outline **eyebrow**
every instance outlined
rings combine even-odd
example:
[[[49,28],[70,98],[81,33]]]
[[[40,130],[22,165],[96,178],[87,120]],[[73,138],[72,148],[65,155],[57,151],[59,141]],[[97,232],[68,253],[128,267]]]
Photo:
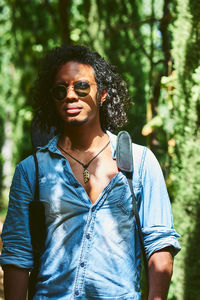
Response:
[[[79,82],[83,82],[90,83],[89,80],[85,79],[81,79],[74,82],[74,84],[75,84]],[[59,84],[68,85],[68,83],[67,82],[63,80],[64,81],[56,81],[55,84]]]
[[[61,84],[66,85],[68,84],[64,81],[56,81],[55,84]]]

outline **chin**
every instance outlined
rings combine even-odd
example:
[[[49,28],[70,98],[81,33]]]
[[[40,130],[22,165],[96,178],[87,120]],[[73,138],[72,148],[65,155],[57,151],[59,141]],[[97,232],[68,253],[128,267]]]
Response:
[[[74,126],[78,127],[84,125],[86,122],[87,124],[88,119],[80,120],[82,121],[74,119],[66,122],[65,120],[65,124],[68,126]]]

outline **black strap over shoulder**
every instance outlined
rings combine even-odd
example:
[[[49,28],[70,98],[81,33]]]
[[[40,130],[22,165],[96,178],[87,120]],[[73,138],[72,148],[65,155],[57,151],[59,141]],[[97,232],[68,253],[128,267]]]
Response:
[[[125,131],[120,131],[117,137],[117,146],[116,151],[117,157],[116,155],[117,164],[118,168],[122,171],[128,173],[132,176],[133,168],[132,149],[132,142],[129,134]]]
[[[35,166],[35,188],[34,199],[31,201],[29,209],[29,222],[30,228],[31,240],[33,251],[33,256],[34,266],[29,278],[28,297],[29,300],[33,299],[33,297],[35,293],[35,289],[40,263],[39,265],[40,259],[40,257],[44,249],[46,236],[45,212],[45,208],[43,204],[40,200],[39,179],[39,173],[38,162],[36,153],[35,151],[33,155]]]
[[[35,166],[35,190],[34,197],[34,201],[39,201],[39,170],[37,156],[35,151],[33,154],[33,155]]]
[[[34,255],[38,255],[43,251],[46,235],[45,213],[44,203],[40,201],[39,179],[39,173],[38,162],[36,152],[34,152],[33,155],[35,166],[35,190],[34,199],[31,201],[29,211],[29,219],[31,236],[31,240],[33,248],[33,251]]]
[[[137,201],[134,193],[132,179],[134,168],[133,160],[132,145],[132,141],[130,136],[128,132],[124,131],[120,131],[117,137],[116,157],[117,165],[120,170],[125,173],[128,182],[132,197],[133,209],[135,217],[137,229],[139,237],[142,252],[147,282],[148,284],[148,262],[145,249],[144,244],[141,226],[138,211],[137,205]]]

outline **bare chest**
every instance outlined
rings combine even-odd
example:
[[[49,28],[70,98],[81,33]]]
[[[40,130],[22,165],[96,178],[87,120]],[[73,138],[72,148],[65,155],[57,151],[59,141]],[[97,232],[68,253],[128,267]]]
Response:
[[[97,199],[106,186],[108,185],[111,180],[118,172],[116,161],[112,159],[112,154],[110,149],[108,149],[93,161],[91,162],[87,168],[89,179],[86,183],[84,179],[86,175],[84,173],[84,167],[79,163],[75,161],[71,158],[67,157],[74,175],[81,185],[82,185],[89,197],[91,202],[94,203]],[[90,160],[85,160],[84,163],[86,163]]]

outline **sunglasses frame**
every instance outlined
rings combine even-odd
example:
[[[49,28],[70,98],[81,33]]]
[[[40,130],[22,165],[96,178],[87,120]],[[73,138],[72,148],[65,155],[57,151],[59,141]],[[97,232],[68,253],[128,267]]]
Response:
[[[54,86],[50,91],[55,101],[60,102],[64,101],[66,98],[68,92],[68,88],[72,86],[73,88],[74,93],[80,98],[84,98],[88,96],[90,92],[91,88],[91,85],[97,85],[97,83],[90,83],[86,81],[81,81],[81,80],[76,82],[72,85],[67,86],[63,83],[60,83]],[[77,92],[74,87],[75,87],[76,84],[80,83],[87,83],[88,85],[89,91],[86,95],[82,96],[81,96],[78,91],[78,94]],[[66,94],[64,98],[63,99],[59,99],[55,98],[55,96],[53,94],[54,87],[55,88],[59,86],[64,87],[66,92]]]

